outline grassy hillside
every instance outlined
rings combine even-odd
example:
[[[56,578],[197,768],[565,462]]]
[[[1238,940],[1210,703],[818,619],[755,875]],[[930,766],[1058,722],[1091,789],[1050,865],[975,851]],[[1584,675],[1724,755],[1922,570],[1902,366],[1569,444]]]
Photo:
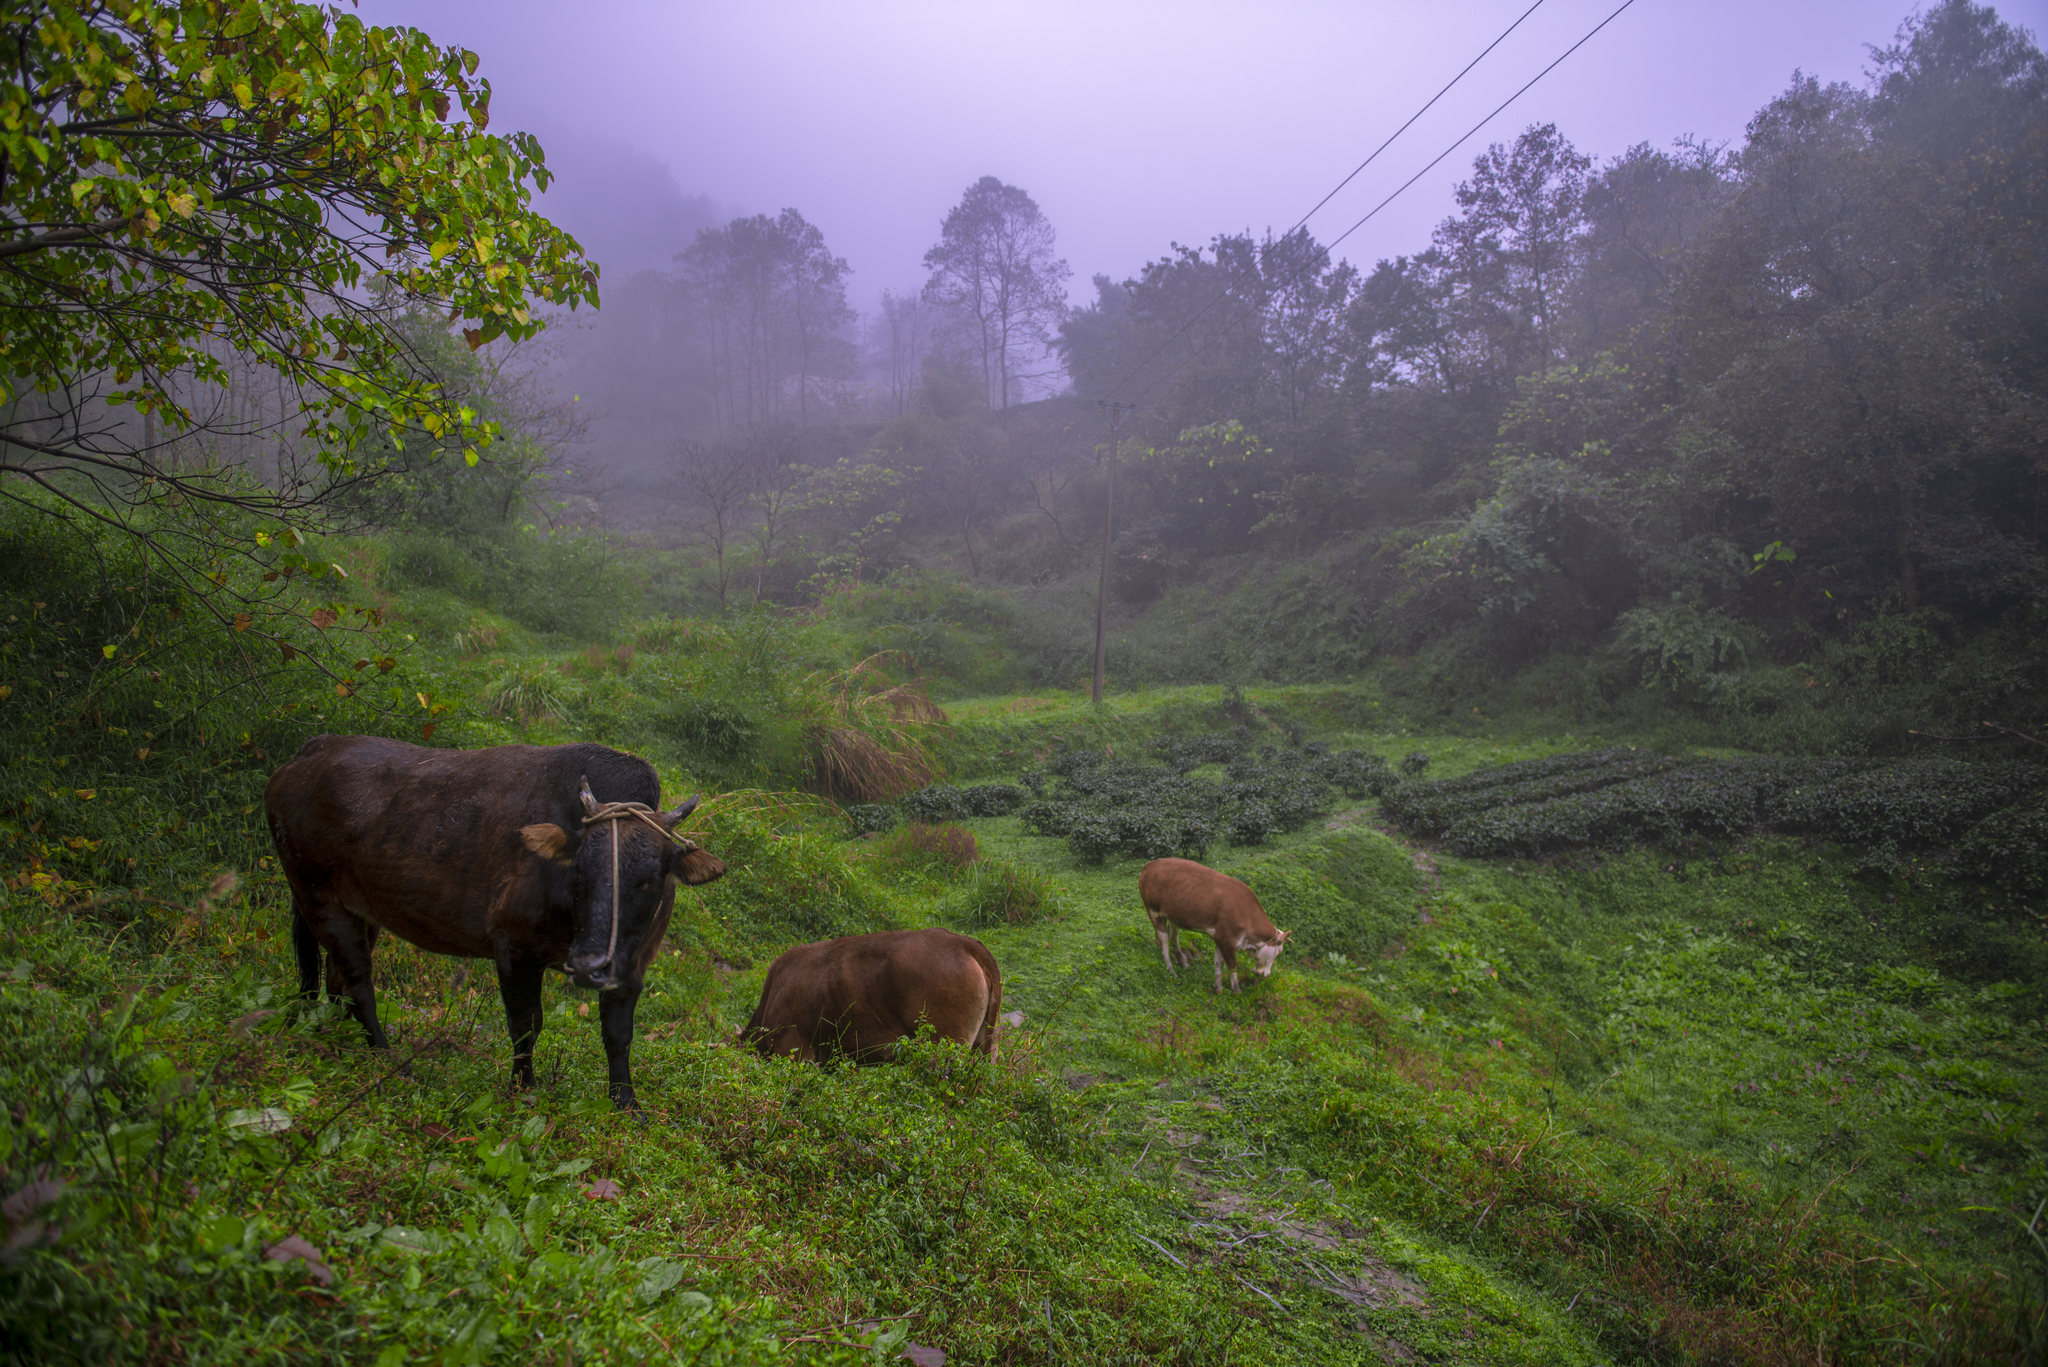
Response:
[[[2000,1361],[2042,1336],[2043,1263],[2023,1228],[2045,1196],[2042,923],[2024,904],[1925,867],[1875,875],[1852,852],[1777,836],[1716,848],[1572,853],[1543,862],[1465,860],[1393,834],[1375,799],[1346,800],[1263,846],[1211,848],[1297,936],[1272,979],[1218,999],[1203,964],[1177,980],[1161,965],[1135,896],[1136,858],[1087,863],[1013,814],[953,822],[974,839],[897,830],[862,838],[833,806],[789,791],[822,778],[820,746],[851,729],[960,779],[1014,779],[1071,745],[1135,755],[1154,739],[1233,730],[1279,748],[1308,737],[1445,775],[1617,738],[1471,716],[1450,735],[1375,686],[1186,688],[1122,695],[1099,712],[1068,692],[952,699],[947,731],[921,733],[866,705],[891,679],[851,669],[881,639],[854,618],[623,622],[596,641],[539,633],[442,590],[394,588],[375,547],[353,549],[351,592],[383,613],[363,639],[395,662],[345,695],[301,669],[246,674],[232,647],[122,593],[125,568],[10,525],[0,559],[0,843],[7,881],[0,958],[1,1186],[0,1349],[10,1360],[500,1362],[655,1356],[710,1362],[873,1362],[927,1344],[962,1362],[1482,1363]],[[733,871],[682,903],[642,1005],[635,1060],[646,1118],[609,1112],[591,996],[550,982],[534,1092],[505,1092],[508,1046],[490,975],[386,941],[377,954],[392,1055],[374,1055],[336,1007],[294,1007],[285,903],[257,806],[268,769],[316,729],[419,736],[439,745],[597,738],[650,756],[670,793],[712,791],[699,834]],[[931,922],[975,930],[1003,963],[1013,1024],[993,1065],[928,1045],[894,1069],[769,1065],[729,1045],[778,949],[813,937]],[[935,626],[964,653],[956,691],[1000,664]],[[102,643],[153,642],[139,665]]]

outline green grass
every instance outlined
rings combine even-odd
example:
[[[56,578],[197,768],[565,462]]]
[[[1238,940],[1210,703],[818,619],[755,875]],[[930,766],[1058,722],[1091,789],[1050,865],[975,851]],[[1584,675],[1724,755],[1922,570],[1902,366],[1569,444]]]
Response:
[[[1460,860],[1389,837],[1368,801],[1250,851],[1219,846],[1211,861],[1248,879],[1294,940],[1271,979],[1218,998],[1205,959],[1176,979],[1161,963],[1135,893],[1137,860],[1087,865],[1009,816],[965,820],[984,857],[962,870],[855,838],[828,808],[746,790],[788,787],[802,771],[802,730],[852,646],[800,624],[639,622],[593,644],[540,635],[441,593],[354,590],[383,602],[397,669],[350,698],[288,671],[232,689],[234,657],[164,619],[156,665],[80,704],[79,680],[130,609],[97,589],[87,556],[0,569],[0,860],[1,1189],[61,1177],[55,1203],[9,1214],[0,1264],[0,1354],[9,1360],[473,1362],[562,1360],[881,1361],[902,1341],[943,1346],[957,1362],[1534,1363],[2009,1360],[2016,1326],[2044,1303],[2019,1230],[2047,1193],[2041,920],[2004,896],[1933,877],[1859,878],[1848,855],[1783,839],[1685,858],[1651,850],[1526,862]],[[416,734],[430,717],[438,744],[600,739],[648,754],[672,792],[729,791],[700,821],[731,873],[681,901],[643,1002],[634,1060],[647,1120],[610,1113],[591,998],[550,981],[534,1092],[504,1091],[509,1048],[489,975],[387,940],[377,954],[394,1055],[376,1056],[335,1009],[294,1009],[285,902],[257,809],[264,775],[314,729]],[[729,1044],[779,949],[818,937],[930,922],[975,928],[1003,965],[1012,1027],[994,1064],[928,1045],[901,1067],[815,1069],[763,1062]],[[1011,777],[1063,743],[1141,747],[1154,736],[1245,724],[1403,756],[1426,752],[1431,778],[1629,737],[1462,718],[1455,731],[1416,729],[1371,686],[1179,687],[1118,694],[1100,711],[1071,693],[951,701],[950,778]],[[560,718],[487,713],[494,681],[545,682]],[[264,1252],[294,1234],[319,1252],[332,1282]]]

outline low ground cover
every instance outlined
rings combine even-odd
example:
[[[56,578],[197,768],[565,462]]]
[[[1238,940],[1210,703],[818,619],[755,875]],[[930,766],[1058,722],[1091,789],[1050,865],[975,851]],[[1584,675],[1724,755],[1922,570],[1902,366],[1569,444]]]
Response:
[[[2026,849],[2048,784],[2048,766],[2013,759],[1968,763],[1936,755],[1887,760],[1768,757],[1684,759],[1619,746],[1485,768],[1455,778],[1388,789],[1384,810],[1406,830],[1468,855],[1525,857],[1587,847],[1621,848],[1647,841],[1684,849],[1769,832],[1808,836],[1859,849],[1881,866],[1894,867],[1904,858],[1940,853],[1965,875],[2028,892],[2040,883],[2039,857]]]
[[[37,576],[0,555],[0,850],[7,882],[0,931],[0,1352],[18,1360],[476,1362],[665,1356],[736,1362],[885,1360],[909,1343],[943,1346],[958,1362],[1535,1363],[2007,1360],[2048,1302],[2024,1229],[2045,1195],[2042,924],[2024,887],[1990,887],[1913,857],[1888,870],[1809,833],[1472,858],[1393,826],[1403,801],[1451,826],[1504,780],[1564,801],[1587,776],[1622,772],[1604,791],[1683,773],[1594,735],[1404,725],[1369,687],[1190,687],[1119,695],[1099,711],[1071,693],[951,701],[928,743],[946,775],[918,799],[841,807],[788,790],[814,778],[808,736],[887,693],[800,624],[641,621],[597,642],[545,636],[455,599],[384,590],[373,557],[349,559],[364,648],[351,686],[273,666],[246,676],[238,650],[101,581],[92,556],[45,552]],[[710,792],[692,825],[733,871],[680,903],[642,1005],[636,1057],[647,1121],[609,1113],[592,1001],[551,981],[534,1092],[504,1091],[508,1049],[490,975],[386,941],[377,968],[395,1054],[375,1056],[337,1010],[296,1008],[284,898],[259,815],[264,775],[319,729],[378,731],[447,745],[600,738],[650,756],[668,793]],[[773,956],[794,942],[919,923],[973,930],[997,952],[1013,1018],[994,1066],[933,1045],[894,1070],[771,1066],[729,1045]],[[1246,879],[1294,939],[1271,980],[1225,998],[1162,965],[1134,892],[1142,855],[1035,834],[1025,813],[1055,793],[1105,812],[1164,788],[1196,800],[1271,773],[1314,793],[1256,845],[1211,837],[1209,861]],[[2025,793],[1962,832],[2014,865],[2040,853]],[[1898,785],[1879,779],[1808,805],[1822,814],[1882,808]]]

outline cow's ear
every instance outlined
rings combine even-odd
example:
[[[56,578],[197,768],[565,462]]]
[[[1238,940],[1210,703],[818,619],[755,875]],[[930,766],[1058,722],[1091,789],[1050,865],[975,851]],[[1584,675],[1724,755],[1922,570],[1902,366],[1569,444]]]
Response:
[[[723,861],[706,851],[693,845],[672,848],[670,870],[683,883],[694,886],[708,883],[722,876],[727,870]]]
[[[526,849],[539,856],[556,863],[569,863],[570,837],[564,829],[551,823],[524,826],[519,833]]]
[[[1290,937],[1291,932],[1284,930],[1278,930],[1278,938],[1274,943],[1281,944],[1287,942]]]

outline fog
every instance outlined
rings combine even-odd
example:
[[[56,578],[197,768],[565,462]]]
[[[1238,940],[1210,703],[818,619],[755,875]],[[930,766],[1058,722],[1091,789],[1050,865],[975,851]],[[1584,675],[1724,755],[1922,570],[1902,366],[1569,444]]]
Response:
[[[1900,0],[1736,1],[1705,10],[1657,0],[1488,0],[1430,7],[1391,4],[669,5],[602,0],[570,9],[528,0],[364,0],[366,21],[410,24],[477,52],[493,88],[492,130],[537,133],[558,179],[540,203],[602,266],[604,311],[555,330],[531,358],[587,419],[581,467],[606,471],[613,517],[632,521],[663,501],[679,443],[896,413],[934,356],[996,409],[1061,391],[1072,379],[1049,348],[1057,312],[1096,301],[1095,279],[1128,280],[1181,244],[1203,248],[1222,234],[1283,234],[1491,43],[1499,43],[1305,224],[1315,242],[1329,244],[1394,195],[1333,252],[1359,268],[1426,248],[1479,154],[1548,123],[1598,168],[1640,144],[1740,147],[1748,120],[1801,73],[1861,84],[1873,44],[1889,44],[1904,17]],[[976,353],[958,309],[908,318],[912,341],[889,359],[883,293],[916,300],[945,216],[985,176],[1026,193],[1049,230],[1046,314],[1012,354]],[[706,228],[783,211],[776,252],[805,251],[832,316],[736,342],[708,299],[732,289],[748,249],[729,241],[686,282],[676,259]],[[822,460],[865,438],[844,431],[802,459]],[[1571,54],[1490,120],[1490,112],[1569,50]]]
[[[667,261],[717,207],[750,214],[797,206],[854,269],[853,294],[865,309],[882,287],[915,288],[941,218],[969,183],[988,173],[1029,190],[1055,226],[1079,296],[1094,273],[1127,276],[1174,241],[1199,242],[1218,232],[1288,227],[1527,7],[1529,3],[1373,4],[629,4],[606,0],[570,7],[527,0],[366,0],[360,11],[368,21],[411,24],[478,52],[494,89],[493,126],[537,132],[563,180],[544,207],[582,237],[613,278]],[[1414,249],[1443,215],[1474,151],[1533,122],[1550,121],[1597,157],[1688,134],[1728,142],[1798,68],[1840,81],[1858,79],[1868,43],[1888,43],[1905,10],[1897,0],[1824,0],[1798,5],[1735,0],[1711,8],[1640,0],[1341,249],[1356,262]],[[1615,8],[1616,0],[1549,0],[1309,225],[1323,241],[1343,229]],[[2005,6],[2008,20],[2033,23],[2022,7]]]

